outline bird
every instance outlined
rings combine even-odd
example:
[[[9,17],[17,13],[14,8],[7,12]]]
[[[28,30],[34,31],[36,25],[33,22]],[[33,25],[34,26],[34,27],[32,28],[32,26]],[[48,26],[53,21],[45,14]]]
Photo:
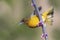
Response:
[[[35,28],[39,26],[40,26],[42,25],[38,25],[41,23],[37,14],[35,10],[34,10],[31,16],[24,18],[20,21],[21,24],[25,24],[29,27],[31,28]],[[45,25],[47,23],[48,24],[52,24],[52,20],[54,11],[54,8],[49,8],[49,9],[45,11],[40,15],[42,15],[42,19]],[[41,12],[42,7],[38,7],[38,10]]]

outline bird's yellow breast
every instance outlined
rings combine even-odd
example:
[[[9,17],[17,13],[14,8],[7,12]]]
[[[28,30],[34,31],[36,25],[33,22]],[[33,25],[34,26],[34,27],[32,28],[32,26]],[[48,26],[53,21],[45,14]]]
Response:
[[[35,15],[31,16],[31,17],[28,22],[28,25],[31,27],[36,27],[36,24],[37,26],[39,22],[39,18]]]
[[[36,27],[40,21],[38,17],[35,15],[31,16],[31,17],[28,21],[28,26],[32,27]],[[42,16],[43,21],[45,21],[45,16]]]

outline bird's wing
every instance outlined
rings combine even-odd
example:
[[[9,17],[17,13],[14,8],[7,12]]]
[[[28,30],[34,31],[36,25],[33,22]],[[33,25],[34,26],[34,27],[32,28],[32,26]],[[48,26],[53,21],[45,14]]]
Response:
[[[47,17],[46,23],[50,25],[54,24],[53,23],[53,19],[51,18],[48,19]]]
[[[36,10],[34,10],[31,15],[31,16],[36,15],[38,16],[36,12]],[[38,7],[39,11],[41,11],[42,7],[40,7],[42,6]]]
[[[51,15],[53,18],[54,8],[50,7],[52,8],[50,8],[46,11],[42,13],[44,14],[41,15],[46,16],[47,16]]]
[[[46,17],[45,18],[45,21],[44,22],[48,24],[52,24],[53,20],[53,16],[54,10],[55,9],[51,8],[50,9],[42,14],[42,16]]]

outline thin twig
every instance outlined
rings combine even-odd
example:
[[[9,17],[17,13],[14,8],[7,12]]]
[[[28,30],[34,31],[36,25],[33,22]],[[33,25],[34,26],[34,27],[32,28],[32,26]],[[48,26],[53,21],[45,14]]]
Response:
[[[39,18],[41,23],[42,23],[43,27],[42,25],[42,31],[45,36],[44,35],[45,40],[48,40],[46,35],[46,31],[44,23],[42,19],[42,16],[38,9],[37,5],[36,4],[35,0],[32,0],[33,5]]]

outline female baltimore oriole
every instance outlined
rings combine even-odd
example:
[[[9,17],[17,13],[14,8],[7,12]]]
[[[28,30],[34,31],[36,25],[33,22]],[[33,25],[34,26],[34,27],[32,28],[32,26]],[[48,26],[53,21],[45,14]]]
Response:
[[[40,22],[39,17],[34,13],[36,13],[34,9],[34,12],[32,16],[25,18],[24,18],[19,22],[22,23],[23,23],[27,25],[31,28],[33,28],[38,27],[38,26]],[[52,24],[52,19],[51,19],[53,16],[53,12],[54,12],[53,8],[51,8],[41,14],[42,16],[43,21],[46,25],[46,23],[51,24]],[[41,7],[38,8],[40,12],[41,8]]]

